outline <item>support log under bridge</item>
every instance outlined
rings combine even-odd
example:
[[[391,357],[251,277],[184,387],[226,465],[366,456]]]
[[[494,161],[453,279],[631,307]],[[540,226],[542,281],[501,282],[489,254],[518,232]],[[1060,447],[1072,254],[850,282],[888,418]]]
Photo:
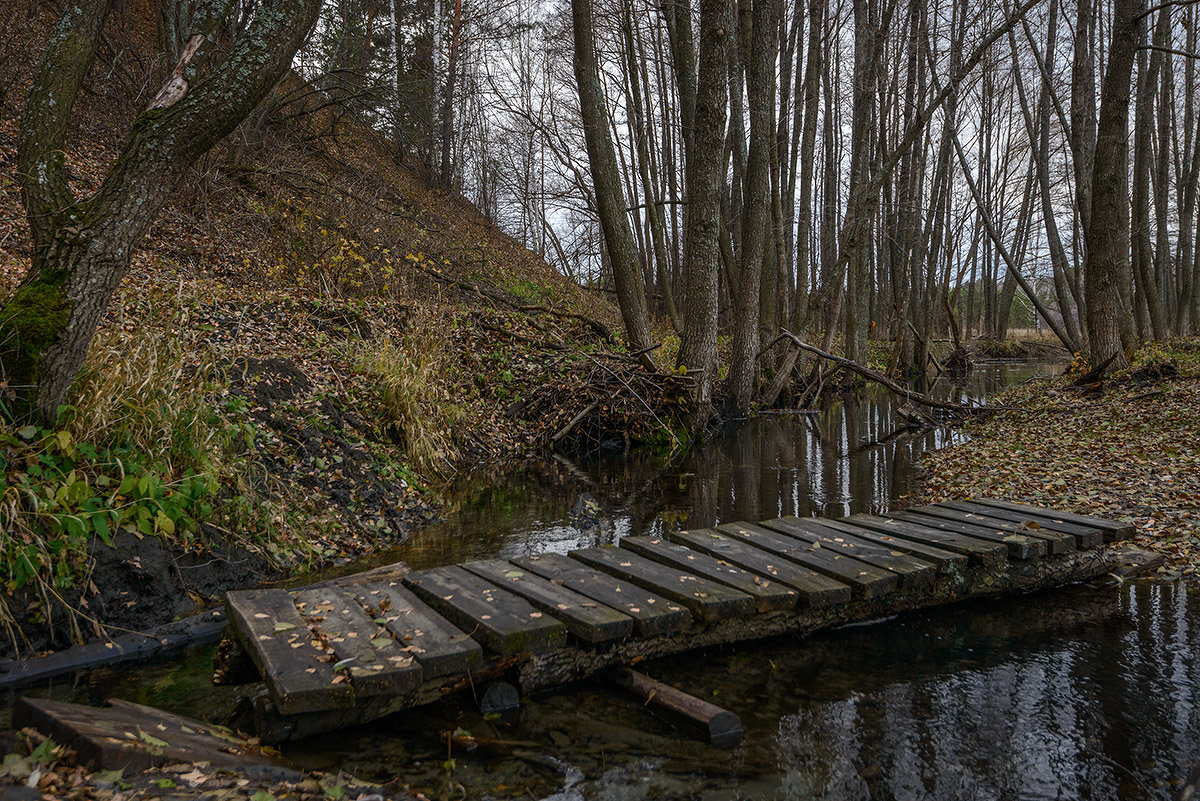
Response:
[[[626,537],[616,546],[503,560],[491,559],[413,572],[397,566],[298,591],[271,589],[228,593],[227,608],[233,642],[250,658],[266,685],[249,704],[245,720],[267,741],[283,741],[364,722],[503,679],[529,692],[551,689],[611,667],[695,649],[786,634],[806,634],[822,628],[945,603],[1025,592],[1086,580],[1121,570],[1135,554],[1111,544],[1134,533],[1130,524],[997,500],[949,501],[882,516],[861,514],[839,519],[782,518],[667,534],[667,538]]]

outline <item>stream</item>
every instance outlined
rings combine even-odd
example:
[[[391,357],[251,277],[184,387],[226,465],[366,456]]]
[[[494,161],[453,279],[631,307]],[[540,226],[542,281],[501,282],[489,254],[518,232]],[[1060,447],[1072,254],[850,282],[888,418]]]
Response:
[[[283,753],[304,768],[346,772],[380,783],[398,779],[432,799],[535,799],[565,801],[665,799],[1169,799],[1200,749],[1200,600],[1185,585],[1141,581],[1072,587],[1010,599],[956,605],[816,634],[716,649],[643,663],[637,669],[734,711],[746,727],[746,741],[730,751],[717,751],[669,727],[635,700],[587,681],[525,702],[513,716],[483,718],[467,700],[451,699],[347,731],[286,745]],[[816,414],[767,415],[731,426],[699,451],[683,455],[612,451],[584,460],[557,459],[478,471],[450,486],[445,522],[416,532],[407,543],[342,572],[403,560],[416,569],[496,555],[507,557],[615,543],[622,537],[788,514],[836,516],[897,507],[913,489],[921,453],[961,441],[963,433],[945,429],[896,436],[891,396],[869,389],[823,406]],[[222,719],[236,704],[239,688],[214,688],[210,682],[212,648],[199,648],[169,662],[105,668],[30,689],[30,693],[89,703],[116,696],[187,715]],[[1049,374],[1052,366],[992,365],[978,368],[966,386],[940,381],[934,389],[945,397],[983,400],[1003,386]]]

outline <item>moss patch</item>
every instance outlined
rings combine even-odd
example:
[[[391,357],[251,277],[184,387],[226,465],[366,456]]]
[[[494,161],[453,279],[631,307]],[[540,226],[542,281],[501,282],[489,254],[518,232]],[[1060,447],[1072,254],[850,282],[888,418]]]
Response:
[[[28,386],[37,384],[41,357],[45,350],[53,344],[66,324],[71,307],[65,293],[67,274],[66,270],[43,270],[37,278],[23,284],[0,312],[0,356],[9,385]]]

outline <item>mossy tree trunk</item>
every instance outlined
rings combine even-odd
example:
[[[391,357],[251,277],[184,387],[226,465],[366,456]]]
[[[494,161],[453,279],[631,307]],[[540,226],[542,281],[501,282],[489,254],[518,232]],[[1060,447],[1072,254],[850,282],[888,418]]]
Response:
[[[10,301],[0,311],[0,366],[9,388],[17,392],[16,412],[53,422],[85,357],[90,342],[139,242],[187,170],[199,157],[233,130],[282,78],[316,18],[321,0],[264,0],[249,27],[220,63],[209,63],[211,41],[233,6],[232,0],[209,0],[199,3],[178,65],[148,109],[135,120],[129,139],[98,190],[86,198],[75,197],[68,183],[64,154],[66,135],[74,103],[95,55],[98,40],[113,0],[68,3],[48,44],[24,110],[18,144],[18,172],[34,247],[33,265]]]

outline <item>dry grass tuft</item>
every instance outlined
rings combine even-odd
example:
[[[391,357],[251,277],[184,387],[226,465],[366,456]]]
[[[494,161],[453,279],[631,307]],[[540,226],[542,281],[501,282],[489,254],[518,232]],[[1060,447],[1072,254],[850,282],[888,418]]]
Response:
[[[465,403],[472,390],[459,376],[453,341],[452,311],[428,306],[414,312],[406,331],[398,342],[390,338],[380,338],[364,343],[358,357],[358,367],[378,382],[380,413],[389,432],[418,471],[443,478],[453,472],[461,451],[455,432],[469,417]]]
[[[211,402],[225,380],[212,366],[212,359],[204,359],[199,366],[189,365],[184,357],[195,360],[198,355],[194,348],[187,348],[180,337],[149,327],[129,332],[104,328],[94,339],[72,396],[76,401],[65,424],[76,441],[119,444],[140,451],[148,461],[164,463],[171,474],[210,469],[213,460],[225,447],[226,427]]]

